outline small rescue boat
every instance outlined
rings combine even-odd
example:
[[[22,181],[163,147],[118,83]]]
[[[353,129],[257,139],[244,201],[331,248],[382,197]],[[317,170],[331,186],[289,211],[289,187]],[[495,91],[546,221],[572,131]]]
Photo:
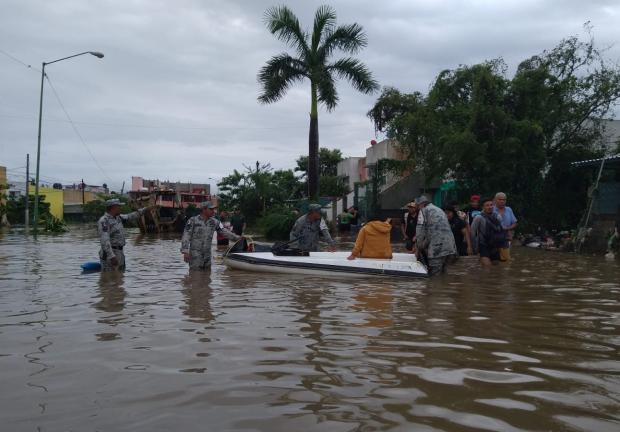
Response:
[[[427,277],[427,268],[416,259],[415,255],[411,254],[398,253],[394,254],[392,259],[381,259],[359,258],[351,261],[347,259],[349,252],[311,252],[301,256],[289,256],[277,254],[270,252],[235,252],[229,251],[224,257],[224,263],[228,268],[257,272],[263,272],[308,275],[330,277],[365,277],[374,276],[387,277],[414,278]]]

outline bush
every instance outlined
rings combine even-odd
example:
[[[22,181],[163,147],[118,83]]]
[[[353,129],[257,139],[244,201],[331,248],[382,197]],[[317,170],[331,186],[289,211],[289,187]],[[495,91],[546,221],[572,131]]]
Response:
[[[20,196],[18,197],[12,197],[7,200],[5,210],[9,223],[13,225],[23,224],[25,219],[25,197]],[[39,213],[42,220],[51,213],[49,213],[50,204],[43,201],[46,197],[44,195],[40,195],[39,204]],[[34,208],[34,195],[29,195],[29,213],[30,223],[33,224]]]
[[[54,233],[63,233],[69,231],[64,221],[61,220],[52,215],[46,215],[44,219],[45,228],[45,232]]]
[[[106,195],[99,195],[98,199],[85,203],[83,207],[84,219],[88,221],[97,221],[106,212],[105,203],[110,197]],[[121,212],[122,214],[129,213],[133,211],[129,204],[128,198],[124,196],[114,196],[114,198],[120,199],[122,203]]]
[[[298,215],[288,208],[279,207],[271,210],[263,217],[259,221],[259,227],[260,229],[268,240],[288,240],[290,231],[298,217]]]

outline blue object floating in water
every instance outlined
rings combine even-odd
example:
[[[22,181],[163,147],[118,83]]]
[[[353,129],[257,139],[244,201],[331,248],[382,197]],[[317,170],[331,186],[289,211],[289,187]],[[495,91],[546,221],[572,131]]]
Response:
[[[101,266],[100,262],[86,262],[81,265],[81,268],[85,271],[92,272],[101,271]]]

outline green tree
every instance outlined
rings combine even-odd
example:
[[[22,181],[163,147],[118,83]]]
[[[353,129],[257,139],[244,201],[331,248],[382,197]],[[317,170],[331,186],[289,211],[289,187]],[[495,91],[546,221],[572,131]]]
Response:
[[[331,149],[321,147],[319,151],[319,176],[337,176],[337,166],[339,162],[343,160],[342,152],[338,149]],[[308,170],[308,156],[302,155],[296,161],[295,171],[303,173],[306,178]]]
[[[261,103],[269,104],[280,100],[292,84],[308,79],[310,83],[311,99],[308,160],[308,195],[312,198],[318,197],[319,177],[319,163],[318,159],[319,145],[318,116],[318,103],[323,104],[329,112],[336,107],[339,100],[335,83],[337,78],[347,79],[358,91],[369,94],[375,91],[380,87],[363,63],[352,57],[346,57],[331,62],[331,58],[337,50],[349,54],[354,54],[367,45],[366,35],[359,24],[336,25],[336,11],[328,6],[321,6],[315,12],[312,34],[302,28],[298,19],[287,6],[279,6],[268,9],[265,15],[267,27],[272,34],[295,50],[295,56],[285,53],[281,53],[271,58],[258,74],[258,80],[263,90],[258,99]]]
[[[441,72],[426,96],[420,93],[404,94],[395,89],[386,89],[368,114],[378,130],[397,140],[407,157],[401,168],[423,170],[428,180],[450,178],[457,179],[463,198],[466,192],[493,193],[501,190],[508,193],[511,203],[520,214],[522,220],[552,228],[574,226],[586,202],[587,178],[576,173],[569,162],[602,154],[602,120],[610,113],[610,108],[620,97],[620,68],[607,62],[591,40],[582,43],[578,38],[568,38],[552,50],[533,57],[521,63],[514,77],[506,78],[507,67],[501,59]]]
[[[17,197],[10,197],[6,202],[6,207],[5,209],[7,218],[10,224],[23,224],[25,220],[26,200],[25,196],[19,196]],[[41,219],[44,220],[51,216],[49,209],[50,209],[50,204],[44,201],[45,196],[40,195],[39,208],[39,214],[41,215]],[[30,223],[33,223],[32,219],[34,211],[34,195],[29,195],[29,209]]]
[[[239,207],[246,217],[251,222],[264,215],[273,207],[279,206],[288,201],[300,198],[302,184],[292,170],[273,170],[269,164],[262,164],[257,161],[255,167],[245,166],[245,172],[234,171],[231,175],[224,177],[218,185],[220,192],[221,206],[225,208]]]
[[[103,216],[106,210],[105,203],[111,196],[103,194],[99,194],[95,200],[85,203],[83,207],[84,219],[87,221],[96,221],[102,216]],[[121,208],[121,214],[130,213],[135,210],[130,206],[128,197],[121,195],[115,195],[112,197],[119,199],[122,205]]]
[[[5,201],[5,192],[8,188],[7,184],[0,183],[0,227],[4,226],[9,224],[7,216],[7,205]]]
[[[347,189],[341,178],[337,176],[337,166],[339,162],[343,160],[342,154],[339,149],[335,149],[331,150],[326,148],[320,148],[319,153],[319,188],[321,196],[330,197],[338,197],[348,193]],[[308,157],[304,155],[297,158],[295,171],[303,173],[301,177],[307,180],[308,161]]]

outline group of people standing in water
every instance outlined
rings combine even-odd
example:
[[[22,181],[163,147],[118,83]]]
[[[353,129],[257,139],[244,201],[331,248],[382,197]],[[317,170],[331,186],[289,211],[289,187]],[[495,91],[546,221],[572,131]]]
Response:
[[[455,202],[451,203],[443,208],[445,218],[452,234],[456,250],[455,256],[468,256],[479,255],[482,265],[489,265],[502,261],[510,261],[510,248],[517,222],[515,215],[511,208],[506,205],[507,197],[505,193],[499,191],[494,197],[482,198],[478,195],[471,195],[469,206],[461,210]],[[401,228],[406,245],[406,249],[414,253],[424,253],[424,245],[420,244],[419,237],[420,227],[427,225],[423,209],[429,205],[420,205],[420,199],[408,204]],[[433,213],[438,215],[440,209],[431,204],[434,208]],[[446,222],[438,222],[445,228]]]
[[[426,196],[422,196],[407,205],[407,210],[402,219],[401,229],[406,250],[416,255],[420,261],[425,263],[431,276],[444,272],[447,265],[459,256],[478,255],[482,265],[488,266],[499,262],[510,260],[510,246],[517,220],[511,208],[506,205],[507,195],[499,191],[493,198],[481,199],[480,195],[471,195],[469,207],[461,211],[454,202],[441,209],[430,202]],[[390,235],[392,226],[389,220],[371,216],[362,227],[357,237],[355,245],[349,259],[360,257],[369,258],[391,258],[392,254]]]
[[[499,192],[492,198],[482,199],[477,195],[472,195],[469,207],[461,211],[453,204],[440,209],[424,195],[409,203],[401,227],[406,249],[427,265],[429,276],[444,272],[447,265],[457,257],[465,255],[479,255],[481,263],[485,265],[510,260],[510,244],[517,221],[511,208],[506,205],[506,194]],[[211,266],[212,237],[217,234],[220,239],[239,240],[245,227],[245,219],[237,211],[229,230],[216,216],[216,206],[209,202],[200,205],[200,214],[189,219],[185,227],[181,242],[181,254],[192,270],[209,270]],[[121,202],[116,199],[106,201],[106,212],[97,223],[101,244],[100,257],[103,270],[125,270],[125,259],[123,249],[125,242],[123,222],[138,218],[148,209],[142,209],[126,215],[120,214]],[[355,244],[348,259],[365,258],[392,259],[391,235],[392,227],[391,220],[371,215],[359,230]],[[328,245],[328,250],[335,251],[336,245],[322,216],[320,204],[310,204],[307,213],[299,217],[290,233],[290,243],[304,251],[318,251],[321,237]],[[358,213],[354,207],[354,219],[357,223]]]

